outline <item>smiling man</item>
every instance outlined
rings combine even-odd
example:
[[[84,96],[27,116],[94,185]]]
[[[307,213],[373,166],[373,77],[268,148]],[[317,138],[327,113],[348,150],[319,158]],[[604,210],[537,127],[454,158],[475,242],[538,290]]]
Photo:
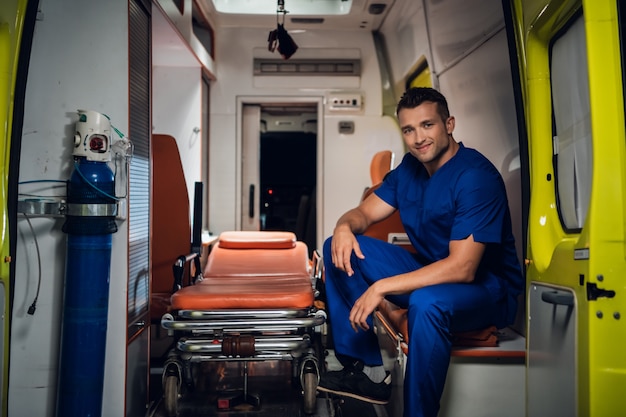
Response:
[[[382,405],[388,401],[391,391],[390,375],[383,367],[376,336],[372,329],[372,314],[384,297],[408,310],[410,344],[404,387],[404,417],[433,417],[437,415],[447,372],[452,344],[451,333],[474,330],[493,325],[502,328],[513,322],[517,308],[517,297],[525,286],[516,253],[505,187],[499,172],[482,154],[454,140],[455,118],[450,116],[446,98],[432,88],[411,88],[405,92],[397,107],[397,116],[408,152],[398,167],[389,173],[379,188],[357,207],[348,211],[338,220],[332,236],[324,244],[325,277],[330,319],[336,353],[344,367],[341,371],[327,372],[321,379],[318,390],[347,396]],[[417,253],[413,254],[389,243],[360,235],[372,224],[388,217],[397,209],[408,236]]]

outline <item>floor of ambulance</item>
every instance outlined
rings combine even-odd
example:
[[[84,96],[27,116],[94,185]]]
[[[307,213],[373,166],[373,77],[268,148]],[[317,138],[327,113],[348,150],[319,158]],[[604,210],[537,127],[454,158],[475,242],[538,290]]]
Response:
[[[199,364],[194,388],[184,393],[178,402],[178,417],[346,417],[388,417],[384,406],[374,405],[348,398],[341,398],[318,392],[315,414],[304,414],[302,392],[297,382],[292,381],[291,361],[248,362],[248,377],[247,390],[249,403],[239,401],[244,390],[243,367],[242,363],[210,362]],[[168,417],[163,401],[161,388],[161,375],[157,368],[151,371],[151,405],[145,417]],[[328,370],[337,369],[337,363],[331,350],[324,359]],[[224,400],[231,406],[224,409]]]

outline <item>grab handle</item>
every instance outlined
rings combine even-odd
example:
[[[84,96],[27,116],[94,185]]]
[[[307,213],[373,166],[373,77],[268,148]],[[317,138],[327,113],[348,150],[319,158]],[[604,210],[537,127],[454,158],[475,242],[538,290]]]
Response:
[[[541,295],[541,299],[545,302],[556,305],[573,306],[574,304],[574,297],[572,293],[553,291],[544,291]]]
[[[255,206],[254,202],[255,188],[254,184],[250,184],[249,189],[249,218],[254,218],[254,206]]]

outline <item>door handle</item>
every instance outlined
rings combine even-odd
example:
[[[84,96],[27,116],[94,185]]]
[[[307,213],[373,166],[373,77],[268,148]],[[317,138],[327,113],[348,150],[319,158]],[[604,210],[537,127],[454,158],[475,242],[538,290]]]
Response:
[[[254,218],[254,209],[255,203],[254,205],[255,186],[254,184],[250,184],[249,189],[249,218]]]
[[[568,292],[548,291],[544,291],[541,295],[542,301],[552,304],[556,305],[573,306],[574,304],[574,298],[573,294]]]

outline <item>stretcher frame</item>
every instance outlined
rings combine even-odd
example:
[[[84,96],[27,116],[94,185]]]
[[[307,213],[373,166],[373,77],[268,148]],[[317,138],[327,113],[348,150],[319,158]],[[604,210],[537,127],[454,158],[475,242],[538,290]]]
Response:
[[[217,400],[217,409],[228,410],[242,403],[260,407],[260,398],[248,392],[248,363],[254,361],[280,360],[292,362],[292,377],[302,388],[304,413],[309,414],[315,413],[317,389],[320,373],[318,357],[321,353],[320,328],[326,321],[326,312],[316,307],[314,302],[319,293],[316,286],[321,282],[322,268],[321,255],[315,250],[310,260],[305,245],[290,232],[228,232],[222,233],[209,254],[204,272],[193,285],[185,287],[173,294],[171,310],[162,316],[161,326],[176,339],[174,347],[169,353],[163,369],[162,379],[165,407],[170,415],[177,415],[179,400],[193,383],[192,365],[204,362],[243,362],[242,388],[238,395]],[[263,308],[247,307],[258,297],[262,297]],[[293,296],[288,293],[292,289],[299,294]],[[235,251],[239,251],[241,256],[234,258]]]

